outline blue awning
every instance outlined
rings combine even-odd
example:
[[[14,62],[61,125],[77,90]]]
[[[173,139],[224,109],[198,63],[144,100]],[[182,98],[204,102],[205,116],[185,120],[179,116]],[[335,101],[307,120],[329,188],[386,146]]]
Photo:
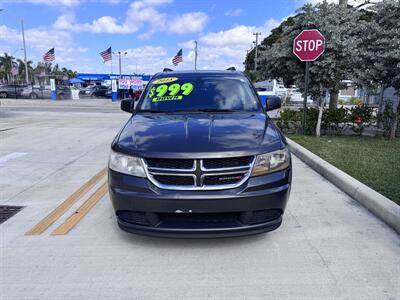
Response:
[[[86,81],[101,81],[114,79],[116,80],[120,78],[119,74],[100,74],[84,73],[80,73],[75,77],[77,78]],[[151,77],[150,75],[136,75],[122,74],[121,77],[122,79],[131,79],[140,78],[144,81],[149,81]]]
[[[69,83],[73,84],[80,83],[84,83],[84,81],[78,78],[72,78],[74,79],[70,79],[69,82]]]

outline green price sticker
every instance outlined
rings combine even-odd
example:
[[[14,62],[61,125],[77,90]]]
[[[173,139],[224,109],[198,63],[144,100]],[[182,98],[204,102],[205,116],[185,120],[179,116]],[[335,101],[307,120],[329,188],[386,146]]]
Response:
[[[152,87],[149,92],[148,97],[154,102],[160,101],[175,100],[182,100],[184,96],[187,96],[191,94],[194,89],[194,87],[192,83],[185,83],[181,85],[177,83],[171,83],[170,85],[166,84],[162,84],[156,87]]]

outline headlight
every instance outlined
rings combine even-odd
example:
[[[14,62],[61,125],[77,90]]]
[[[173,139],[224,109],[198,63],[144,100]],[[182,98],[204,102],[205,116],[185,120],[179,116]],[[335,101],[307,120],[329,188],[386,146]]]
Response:
[[[286,148],[280,150],[268,153],[262,154],[257,156],[253,168],[251,176],[257,176],[262,175],[280,170],[285,169],[289,167],[289,153]]]
[[[111,150],[109,161],[109,167],[110,169],[121,173],[135,176],[140,177],[146,177],[146,175],[141,159],[137,157],[130,156],[123,154],[115,152]]]

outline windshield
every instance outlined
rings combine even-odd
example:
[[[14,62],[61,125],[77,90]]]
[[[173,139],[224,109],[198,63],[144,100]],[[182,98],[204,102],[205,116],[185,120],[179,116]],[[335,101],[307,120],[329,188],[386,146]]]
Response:
[[[155,79],[150,82],[145,92],[146,93],[139,105],[137,111],[162,112],[189,111],[244,111],[248,112],[263,111],[257,95],[253,91],[247,79],[242,77],[217,77],[183,76],[181,77],[171,77]]]

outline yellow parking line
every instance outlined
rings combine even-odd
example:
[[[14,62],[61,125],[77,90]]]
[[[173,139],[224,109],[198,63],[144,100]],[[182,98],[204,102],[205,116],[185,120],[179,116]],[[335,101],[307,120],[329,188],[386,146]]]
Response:
[[[107,168],[104,168],[82,186],[55,209],[25,234],[26,235],[39,235],[42,233],[50,226],[69,209],[84,195],[99,182],[101,178],[105,176],[107,172]]]
[[[107,183],[104,183],[101,187],[96,190],[82,205],[62,224],[52,232],[52,235],[64,235],[68,233],[90,210],[107,192],[108,188]]]

